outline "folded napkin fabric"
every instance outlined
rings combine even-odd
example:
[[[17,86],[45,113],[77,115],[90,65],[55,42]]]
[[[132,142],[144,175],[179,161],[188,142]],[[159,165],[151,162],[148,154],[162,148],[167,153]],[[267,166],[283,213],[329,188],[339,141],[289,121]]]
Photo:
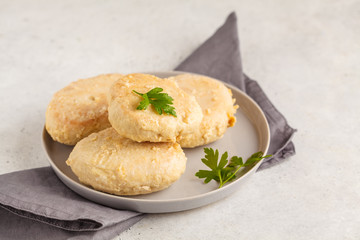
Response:
[[[70,190],[60,181],[50,167],[33,169],[0,175],[0,239],[4,240],[11,239],[96,239],[111,239],[137,222],[145,215],[139,213],[123,210],[117,210],[88,201]],[[272,158],[262,164],[260,168],[268,167],[280,162],[295,153],[294,145],[291,140],[295,130],[288,125],[286,120],[280,112],[271,103],[256,81],[252,80],[243,73],[240,55],[236,18],[235,13],[231,13],[224,24],[203,44],[178,66],[176,70],[198,73],[219,79],[235,86],[244,91],[257,102],[264,112],[269,122],[271,134],[271,142],[268,154],[273,154]]]
[[[0,239],[106,239],[114,237],[122,232],[138,221],[143,217],[141,213],[114,209],[97,204],[87,200],[75,193],[64,185],[57,177],[50,167],[45,167],[28,170],[5,174],[0,176]]]

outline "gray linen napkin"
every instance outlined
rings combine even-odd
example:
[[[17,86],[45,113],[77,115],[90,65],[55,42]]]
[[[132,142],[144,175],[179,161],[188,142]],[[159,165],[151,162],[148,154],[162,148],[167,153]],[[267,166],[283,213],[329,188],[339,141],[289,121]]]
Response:
[[[39,168],[5,174],[0,176],[0,239],[66,239],[111,239],[134,224],[141,219],[143,214],[129,211],[117,210],[91,202],[78,195],[65,186],[57,177],[50,167]]]
[[[271,139],[268,153],[274,156],[265,160],[259,168],[262,169],[269,167],[281,162],[290,156],[295,154],[295,148],[291,140],[296,130],[290,127],[284,117],[273,105],[267,97],[257,82],[251,79],[243,73],[240,54],[240,50],[237,27],[237,20],[236,15],[233,11],[228,17],[225,23],[204,43],[199,47],[174,70],[197,73],[213,77],[235,86],[247,93],[251,98],[256,101],[266,115],[270,128]]]
[[[85,239],[111,239],[134,224],[142,218],[143,214],[127,211],[117,210],[88,201],[70,190],[58,179],[50,167],[33,169],[0,175],[0,239]],[[288,125],[285,119],[270,102],[258,84],[243,74],[242,70],[236,21],[236,15],[231,13],[223,26],[180,65],[175,70],[186,71],[208,75],[232,84],[243,90],[257,102],[265,113],[269,122],[271,131],[271,143],[269,152],[275,156],[263,164],[262,168],[272,165],[295,153],[291,139],[295,130]]]

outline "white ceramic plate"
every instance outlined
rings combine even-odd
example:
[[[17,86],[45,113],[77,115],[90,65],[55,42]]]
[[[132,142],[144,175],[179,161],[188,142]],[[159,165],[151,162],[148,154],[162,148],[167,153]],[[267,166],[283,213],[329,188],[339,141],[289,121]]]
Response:
[[[44,128],[42,139],[44,148],[48,156],[49,161],[57,176],[71,189],[86,198],[95,202],[118,209],[124,209],[147,213],[176,212],[200,207],[219,200],[226,197],[235,191],[237,191],[249,176],[256,171],[261,162],[258,162],[255,166],[249,167],[238,172],[239,178],[218,189],[217,184],[213,181],[205,185],[202,180],[196,177],[195,174],[199,169],[208,169],[200,160],[204,156],[203,147],[210,147],[219,150],[220,154],[226,151],[232,156],[237,155],[246,159],[252,154],[258,151],[267,152],[269,146],[270,134],[267,121],[262,111],[255,102],[244,93],[236,88],[228,85],[231,89],[235,98],[239,108],[236,114],[237,121],[234,127],[228,129],[223,138],[213,143],[192,149],[184,149],[186,155],[188,159],[186,170],[179,180],[168,188],[158,192],[145,195],[133,196],[117,196],[101,192],[93,189],[80,183],[69,167],[65,163],[72,149],[72,147],[61,144],[52,140]],[[153,74],[163,78],[176,75],[182,72],[151,72]]]

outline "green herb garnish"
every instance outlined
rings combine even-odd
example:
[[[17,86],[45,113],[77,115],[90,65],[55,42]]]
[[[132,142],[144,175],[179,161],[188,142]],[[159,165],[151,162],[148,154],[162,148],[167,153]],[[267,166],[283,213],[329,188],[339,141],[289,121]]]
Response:
[[[233,156],[229,163],[228,157],[228,153],[226,152],[222,154],[219,164],[218,162],[219,154],[218,150],[215,151],[211,148],[204,148],[205,158],[201,159],[203,163],[212,170],[200,170],[194,175],[200,178],[205,178],[204,183],[208,183],[212,180],[218,181],[220,189],[226,182],[233,181],[236,177],[236,173],[243,167],[251,165],[265,158],[271,157],[273,155],[269,155],[263,156],[262,152],[255,153],[249,157],[244,164],[242,157]]]
[[[133,92],[143,97],[143,99],[139,104],[139,106],[135,109],[141,110],[145,110],[151,104],[154,108],[158,114],[162,115],[163,113],[177,117],[174,106],[169,106],[173,104],[173,98],[166,93],[160,93],[164,90],[162,88],[156,87],[158,88],[154,88],[148,92],[143,94],[133,90]]]

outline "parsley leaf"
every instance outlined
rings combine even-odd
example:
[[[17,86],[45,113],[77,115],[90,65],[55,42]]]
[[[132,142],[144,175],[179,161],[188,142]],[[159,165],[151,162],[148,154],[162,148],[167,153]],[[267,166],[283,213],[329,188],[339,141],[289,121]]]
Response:
[[[194,175],[200,178],[205,178],[204,183],[207,183],[213,180],[217,181],[219,184],[219,189],[226,183],[235,179],[236,178],[236,174],[242,167],[249,166],[265,158],[271,157],[273,155],[269,155],[263,156],[262,152],[255,153],[249,157],[244,164],[242,157],[233,156],[229,161],[227,152],[223,153],[218,163],[219,155],[218,149],[214,151],[212,148],[204,148],[205,158],[201,159],[203,163],[212,170],[200,170]]]
[[[173,98],[166,93],[162,93],[163,89],[158,87],[156,87],[146,93],[140,93],[134,90],[132,91],[142,97],[143,97],[143,99],[139,104],[137,108],[139,110],[145,110],[151,104],[154,108],[158,114],[162,115],[163,113],[177,117],[174,106],[169,106],[173,104]]]

